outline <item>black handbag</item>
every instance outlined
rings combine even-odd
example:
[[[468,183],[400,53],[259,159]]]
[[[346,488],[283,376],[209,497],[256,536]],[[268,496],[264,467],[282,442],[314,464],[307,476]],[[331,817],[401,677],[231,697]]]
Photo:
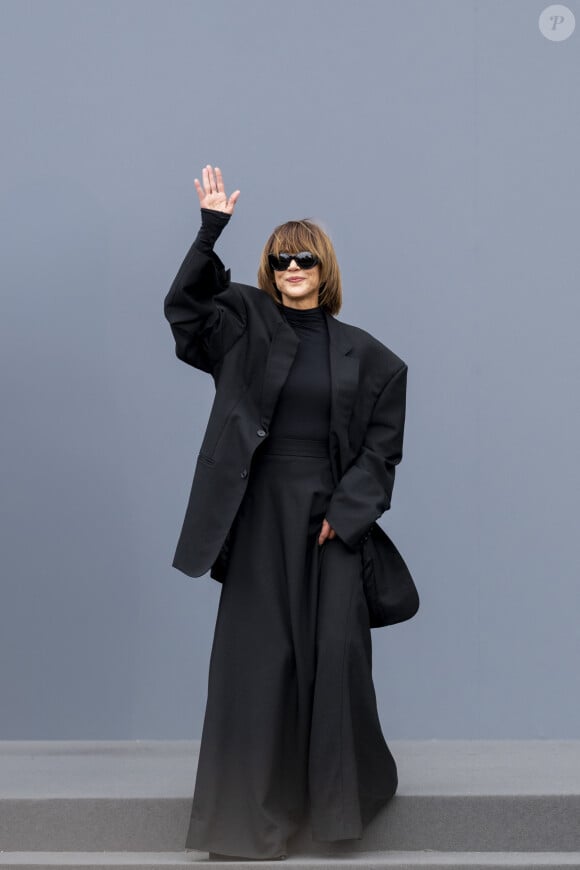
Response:
[[[369,612],[370,628],[381,627],[398,623],[411,619],[417,613],[419,606],[419,595],[408,567],[399,551],[381,526],[373,522],[361,547],[362,571],[364,590]]]

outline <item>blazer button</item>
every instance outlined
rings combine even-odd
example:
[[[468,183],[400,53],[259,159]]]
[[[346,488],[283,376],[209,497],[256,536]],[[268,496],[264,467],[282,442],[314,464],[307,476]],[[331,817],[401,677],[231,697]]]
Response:
[[[243,478],[247,477],[248,471],[247,473],[247,469],[244,468],[240,473],[240,476]]]
[[[260,428],[257,430],[257,434],[261,437],[265,436],[266,435],[266,431],[262,428]]]

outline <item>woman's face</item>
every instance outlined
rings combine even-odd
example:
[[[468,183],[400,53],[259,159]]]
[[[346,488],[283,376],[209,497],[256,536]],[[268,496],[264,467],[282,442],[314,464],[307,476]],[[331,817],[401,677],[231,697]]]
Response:
[[[318,294],[320,283],[320,268],[319,264],[310,269],[300,269],[293,259],[286,271],[273,271],[276,286],[282,295],[282,304],[297,308],[310,308],[318,305]]]

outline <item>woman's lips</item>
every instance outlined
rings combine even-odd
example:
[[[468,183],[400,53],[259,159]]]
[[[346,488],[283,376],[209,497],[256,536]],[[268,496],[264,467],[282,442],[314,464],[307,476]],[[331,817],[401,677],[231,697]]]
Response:
[[[289,283],[297,283],[303,279],[301,278],[291,278],[287,279]]]

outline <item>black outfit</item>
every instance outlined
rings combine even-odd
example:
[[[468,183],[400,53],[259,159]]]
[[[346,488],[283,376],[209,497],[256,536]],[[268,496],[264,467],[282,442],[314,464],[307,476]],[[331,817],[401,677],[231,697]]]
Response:
[[[300,345],[271,420],[269,437],[257,448],[253,458],[248,486],[234,523],[227,575],[222,585],[210,661],[208,692],[192,810],[185,848],[267,859],[287,852],[287,840],[304,824],[310,824],[313,839],[324,841],[361,838],[364,827],[397,790],[397,768],[381,731],[372,676],[372,651],[368,611],[362,586],[360,553],[346,547],[337,535],[320,546],[317,540],[333,486],[328,448],[330,375],[326,324],[321,307],[303,310],[284,307],[282,311],[300,339]],[[195,244],[208,251],[230,216],[202,208],[203,225]]]

